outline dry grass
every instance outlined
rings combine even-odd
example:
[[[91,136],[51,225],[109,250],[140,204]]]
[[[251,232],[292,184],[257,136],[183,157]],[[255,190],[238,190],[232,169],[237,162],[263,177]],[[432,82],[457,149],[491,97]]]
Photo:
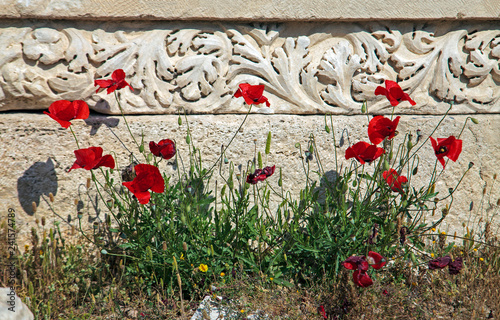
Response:
[[[491,319],[500,318],[500,251],[498,239],[487,239],[488,245],[457,247],[450,252],[452,256],[464,257],[464,267],[458,275],[449,275],[446,269],[429,271],[425,264],[411,268],[408,261],[396,261],[376,273],[373,286],[366,288],[356,288],[352,282],[350,271],[344,270],[337,279],[329,279],[313,284],[296,284],[292,287],[282,287],[265,277],[256,277],[240,273],[234,277],[228,274],[223,282],[214,283],[216,290],[212,292],[198,292],[196,296],[184,298],[185,318],[190,318],[205,295],[219,296],[223,298],[220,304],[228,306],[237,311],[240,319],[244,319],[253,312],[268,315],[269,319],[323,319],[317,308],[323,305],[329,319]],[[39,236],[33,232],[32,243],[27,252],[20,248],[22,254],[18,263],[17,292],[34,312],[37,319],[181,319],[179,295],[170,296],[139,279],[125,279],[119,271],[83,243],[63,246],[56,236]],[[0,230],[0,265],[5,265],[6,258],[5,225]],[[3,267],[0,286],[7,284],[7,269]],[[429,251],[441,254],[442,247],[430,244]]]

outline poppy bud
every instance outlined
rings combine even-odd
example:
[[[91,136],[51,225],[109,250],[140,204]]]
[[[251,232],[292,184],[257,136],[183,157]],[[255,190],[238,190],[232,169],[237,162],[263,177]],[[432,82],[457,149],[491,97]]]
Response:
[[[475,118],[470,118],[473,123],[475,124],[479,124],[479,121]]]
[[[448,190],[450,194],[452,194],[454,190],[453,188],[449,188],[449,190]]]
[[[78,219],[81,219],[83,216],[84,215],[80,212],[78,212],[77,215]]]
[[[107,250],[103,249],[101,250],[101,254],[105,254],[104,255],[108,254]]]
[[[186,143],[189,145],[191,141],[190,136],[190,134],[187,134],[186,139]]]
[[[144,145],[142,142],[141,145],[139,147],[139,152],[141,152],[141,154],[144,150]]]
[[[269,154],[270,152],[271,142],[272,134],[271,136],[271,131],[269,131],[268,134],[266,142],[265,154]]]
[[[295,145],[295,148],[300,148],[300,143],[297,142]]]
[[[366,100],[365,100],[362,105],[361,110],[362,113],[366,113],[367,111],[367,104]]]
[[[258,155],[258,167],[261,168],[263,167],[263,164],[261,152],[259,150]]]
[[[325,131],[328,133],[330,133],[330,129],[328,125],[325,125]]]
[[[474,163],[473,162],[469,162],[468,168],[471,169],[474,165]]]
[[[227,157],[224,158],[224,163],[227,164],[229,163],[229,161]]]
[[[178,125],[181,126],[182,124],[182,119],[180,115],[179,114],[178,121]]]
[[[412,174],[415,175],[418,173],[418,167],[415,167],[413,170]]]

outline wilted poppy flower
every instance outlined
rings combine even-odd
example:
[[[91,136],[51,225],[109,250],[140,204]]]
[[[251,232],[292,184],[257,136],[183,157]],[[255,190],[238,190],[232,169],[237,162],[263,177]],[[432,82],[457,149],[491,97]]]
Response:
[[[346,269],[353,270],[360,270],[367,271],[369,267],[370,266],[368,262],[366,261],[364,256],[352,256],[343,261],[342,264]]]
[[[115,168],[115,162],[112,156],[108,155],[102,156],[103,150],[101,147],[90,147],[90,148],[75,150],[74,152],[77,159],[73,165],[68,171],[68,172],[74,169],[82,168],[87,170],[91,170],[103,166],[113,169]]]
[[[172,158],[175,155],[176,151],[175,144],[172,140],[168,139],[163,139],[156,143],[152,140],[149,144],[150,151],[157,157],[161,157],[167,160]]]
[[[445,256],[429,261],[428,266],[430,270],[441,269],[445,268],[447,265],[449,268],[449,273],[453,275],[458,274],[461,269],[463,266],[463,259],[460,257],[456,258],[453,262],[450,256]]]
[[[264,85],[252,85],[245,83],[239,85],[239,88],[234,95],[235,98],[243,97],[245,101],[248,105],[255,104],[255,105],[265,103],[268,108],[270,104],[267,98],[263,96],[263,94],[265,87]]]
[[[355,284],[361,287],[367,287],[373,284],[372,280],[366,272],[371,265],[375,269],[379,269],[383,267],[386,263],[385,258],[377,252],[369,251],[368,256],[351,256],[341,263],[345,268],[351,270],[355,270],[353,276],[353,280]]]
[[[52,103],[49,107],[49,112],[44,111],[43,113],[47,114],[53,119],[57,121],[63,128],[68,128],[71,124],[70,120],[77,119],[87,119],[89,116],[89,108],[86,102],[79,100],[71,101],[63,100],[59,100]]]
[[[445,160],[442,158],[446,157],[455,162],[458,158],[462,150],[462,140],[457,139],[453,136],[446,138],[438,138],[437,141],[430,136],[431,143],[438,161],[442,164],[443,168],[445,168]]]
[[[251,184],[255,184],[260,181],[263,181],[274,173],[275,169],[275,166],[269,167],[269,166],[262,169],[256,169],[254,173],[247,176],[246,182]]]
[[[360,270],[356,270],[353,274],[353,282],[357,285],[361,287],[367,287],[373,284],[373,282],[371,278],[369,276],[366,271]]]
[[[134,168],[136,175],[133,181],[127,182],[123,182],[121,183],[131,191],[138,199],[139,203],[143,204],[147,204],[149,201],[151,196],[149,190],[158,193],[163,193],[165,186],[164,180],[159,171],[158,168],[152,165],[144,164],[137,164]]]
[[[389,186],[390,186],[392,191],[397,192],[402,192],[403,190],[402,185],[407,183],[408,181],[407,177],[401,175],[401,177],[396,170],[392,169],[388,170],[390,171],[384,171],[382,175],[385,180]]]
[[[380,148],[375,145],[372,145],[364,141],[360,141],[347,149],[345,155],[346,160],[353,158],[357,159],[362,165],[366,162],[370,163],[372,161],[376,159],[382,155],[386,151],[382,148]]]
[[[95,80],[94,85],[99,87],[96,91],[96,93],[98,93],[100,89],[104,89],[107,88],[107,94],[109,94],[115,91],[123,88],[127,86],[133,91],[133,89],[125,80],[125,76],[126,78],[125,72],[121,69],[116,69],[112,74],[112,79],[110,80]]]
[[[395,137],[397,127],[399,122],[400,116],[397,116],[394,120],[390,120],[390,119],[383,116],[376,116],[369,122],[368,131],[368,135],[370,140],[372,144],[376,145],[383,141],[386,137],[389,140]]]
[[[385,88],[381,86],[378,86],[375,91],[375,95],[385,95],[390,102],[392,106],[397,106],[400,101],[409,101],[411,105],[417,104],[410,98],[408,94],[404,92],[401,88],[396,82],[389,80],[385,80]]]
[[[453,262],[449,263],[449,273],[453,275],[458,274],[461,269],[463,266],[463,261],[461,257],[457,257]]]
[[[443,256],[445,257],[440,257],[433,260],[429,261],[428,266],[430,270],[440,269],[444,268],[449,265],[452,261],[450,257],[451,256]]]

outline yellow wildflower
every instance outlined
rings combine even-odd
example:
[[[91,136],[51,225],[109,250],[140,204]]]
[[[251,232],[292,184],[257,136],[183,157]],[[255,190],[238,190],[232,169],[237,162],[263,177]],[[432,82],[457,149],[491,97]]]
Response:
[[[181,253],[180,260],[184,260],[184,256],[183,253]]]
[[[208,270],[208,266],[205,264],[200,264],[199,267],[198,267],[201,272],[207,272]]]
[[[223,273],[222,271],[220,274],[221,277],[224,277],[225,275],[224,271]]]

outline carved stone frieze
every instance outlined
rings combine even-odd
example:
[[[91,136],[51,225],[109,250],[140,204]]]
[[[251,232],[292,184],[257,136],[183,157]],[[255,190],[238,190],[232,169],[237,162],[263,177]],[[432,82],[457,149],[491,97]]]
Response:
[[[116,69],[124,69],[134,92],[127,88],[116,92],[126,114],[172,114],[183,108],[187,113],[243,113],[247,111],[242,99],[232,97],[239,83],[264,84],[272,108],[254,108],[254,112],[301,114],[359,114],[364,100],[372,113],[389,113],[393,110],[385,97],[374,95],[375,88],[387,79],[398,81],[402,88],[418,103],[414,107],[405,102],[398,106],[398,113],[425,114],[443,114],[448,108],[448,104],[454,104],[451,113],[498,113],[500,109],[500,30],[498,23],[476,22],[433,22],[427,23],[405,22],[329,23],[291,22],[287,23],[145,22],[76,22],[3,20],[0,25],[0,110],[46,109],[54,100],[86,100],[94,111],[115,115],[120,112],[113,95],[95,91],[94,80],[108,77]]]

